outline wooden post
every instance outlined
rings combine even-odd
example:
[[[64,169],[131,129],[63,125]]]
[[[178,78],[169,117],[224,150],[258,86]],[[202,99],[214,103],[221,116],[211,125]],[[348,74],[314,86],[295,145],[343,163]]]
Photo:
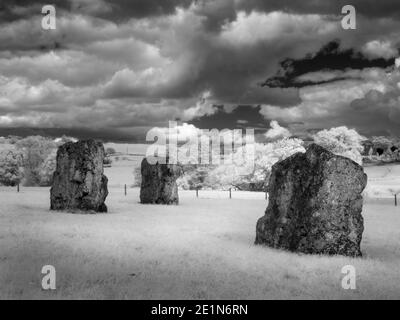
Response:
[[[126,197],[127,194],[127,188],[126,183],[124,186],[124,191]]]
[[[196,196],[198,199],[198,192],[199,188],[197,186],[196,191]]]
[[[230,187],[229,189],[229,198],[231,199],[232,198],[231,189]]]
[[[20,192],[20,186],[18,182],[17,187],[17,192]]]
[[[395,196],[395,206],[397,206],[397,194],[393,195]]]

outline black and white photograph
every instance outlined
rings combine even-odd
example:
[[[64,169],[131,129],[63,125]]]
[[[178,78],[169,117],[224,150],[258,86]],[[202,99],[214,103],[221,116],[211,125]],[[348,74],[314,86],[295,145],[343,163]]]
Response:
[[[150,300],[148,315],[177,319],[191,314],[245,316],[249,311],[248,300],[400,300],[400,0],[53,0],[49,3],[37,0],[0,0],[0,300]],[[175,305],[170,301],[193,301],[192,306]]]

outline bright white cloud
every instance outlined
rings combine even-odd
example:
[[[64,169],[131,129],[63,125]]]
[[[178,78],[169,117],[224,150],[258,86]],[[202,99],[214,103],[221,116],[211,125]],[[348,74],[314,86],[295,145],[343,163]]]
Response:
[[[176,122],[176,126],[168,127],[156,127],[151,129],[151,132],[156,136],[161,137],[167,137],[170,135],[172,135],[176,137],[178,142],[184,142],[195,139],[201,135],[202,134],[202,130],[196,127],[192,124],[183,123],[179,126]],[[171,122],[172,125],[174,122]]]
[[[236,20],[223,26],[223,30],[221,34],[221,38],[235,45],[255,45],[263,41],[271,41],[284,38],[287,39],[300,37],[303,38],[317,35],[318,36],[330,34],[338,29],[338,25],[336,22],[327,20],[322,15],[306,15],[288,14],[283,12],[275,11],[267,14],[253,11],[251,13],[239,12]]]
[[[276,140],[291,136],[291,132],[287,129],[283,127],[281,127],[277,121],[274,120],[270,122],[270,126],[271,128],[265,133],[265,137],[270,140]]]
[[[214,106],[213,101],[211,98],[211,92],[209,91],[205,91],[202,95],[200,99],[196,102],[196,105],[184,110],[182,119],[186,121],[189,120],[207,115],[211,115],[215,113],[218,109]]]
[[[300,89],[300,97],[302,102],[295,106],[284,108],[268,105],[262,106],[260,112],[267,120],[272,118],[289,122],[297,122],[299,121],[319,126],[330,125],[330,121],[339,116],[342,117],[348,110],[350,103],[354,100],[363,97],[368,91],[372,90],[385,91],[385,86],[379,82],[363,82],[355,80],[348,80],[329,84],[307,87]],[[327,121],[323,124],[321,121]]]
[[[368,57],[372,59],[381,58],[389,59],[397,56],[398,52],[396,47],[389,41],[386,41],[374,40],[365,44],[362,48],[362,52]]]

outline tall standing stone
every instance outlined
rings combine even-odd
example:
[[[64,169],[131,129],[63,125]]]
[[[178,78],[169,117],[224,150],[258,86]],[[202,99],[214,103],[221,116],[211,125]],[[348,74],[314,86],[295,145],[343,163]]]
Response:
[[[107,207],[104,202],[108,194],[107,184],[108,180],[103,173],[103,162],[105,155],[103,143],[92,140],[84,140],[86,141],[69,142],[59,147],[57,154],[57,166],[54,174],[52,187],[50,192],[51,202],[50,210],[58,210],[100,212],[107,212]]]
[[[269,182],[269,203],[264,216],[257,221],[255,244],[264,244],[274,248],[281,248],[291,251],[305,253],[354,256],[361,256],[360,246],[363,230],[363,218],[361,214],[363,201],[361,194],[367,183],[367,176],[360,165],[347,158],[336,155],[313,143],[305,153],[298,153],[274,165]]]
[[[181,173],[181,170],[179,166],[175,164],[165,164],[158,161],[154,164],[150,164],[145,157],[141,164],[141,175],[142,177],[140,193],[140,201],[144,204],[179,204],[178,189],[176,181]]]

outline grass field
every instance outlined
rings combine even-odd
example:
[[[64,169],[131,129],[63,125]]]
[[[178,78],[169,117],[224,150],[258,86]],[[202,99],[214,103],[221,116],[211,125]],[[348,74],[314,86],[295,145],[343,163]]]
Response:
[[[17,194],[14,190],[1,188],[0,228],[0,298],[36,298],[63,299],[67,298],[122,299],[250,299],[313,298],[317,299],[360,298],[373,299],[400,298],[400,209],[393,206],[367,204],[364,209],[365,229],[362,245],[364,258],[326,257],[293,254],[253,245],[256,221],[263,213],[267,202],[261,199],[230,199],[197,199],[189,192],[181,192],[181,205],[171,207],[138,204],[138,189],[130,189],[127,198],[118,189],[112,189],[108,201],[110,213],[97,215],[78,215],[49,212],[48,188],[28,188]],[[41,267],[47,264],[55,265],[57,273],[57,291],[41,291]],[[357,273],[357,290],[343,290],[341,286],[341,268],[348,264],[355,265]]]
[[[400,165],[385,165],[383,166],[379,166],[367,167],[364,169],[368,176],[368,184],[365,193],[368,198],[379,198],[386,199],[388,198],[393,199],[394,195],[393,191],[397,192],[400,198]]]
[[[128,188],[128,195],[124,197],[122,185],[133,183],[133,164],[123,161],[105,170],[110,180],[110,193],[106,202],[109,208],[109,214],[88,215],[70,214],[49,211],[49,188],[22,188],[20,194],[13,188],[0,187],[0,299],[55,299],[79,298],[102,299],[340,299],[400,299],[400,207],[394,207],[391,201],[380,203],[367,202],[363,211],[365,226],[362,244],[363,258],[332,257],[303,255],[280,251],[254,245],[256,220],[262,216],[267,204],[262,193],[233,192],[233,199],[228,199],[228,192],[200,191],[200,198],[196,198],[194,191],[180,191],[181,202],[179,206],[139,205],[139,190]],[[369,188],[385,186],[385,179],[396,180],[400,174],[398,167],[392,168],[390,174],[385,176],[385,169],[367,168],[370,177]],[[57,291],[43,291],[41,287],[41,267],[48,264],[55,266],[57,274]],[[357,290],[345,290],[341,288],[342,267],[348,264],[354,265],[357,273]]]

